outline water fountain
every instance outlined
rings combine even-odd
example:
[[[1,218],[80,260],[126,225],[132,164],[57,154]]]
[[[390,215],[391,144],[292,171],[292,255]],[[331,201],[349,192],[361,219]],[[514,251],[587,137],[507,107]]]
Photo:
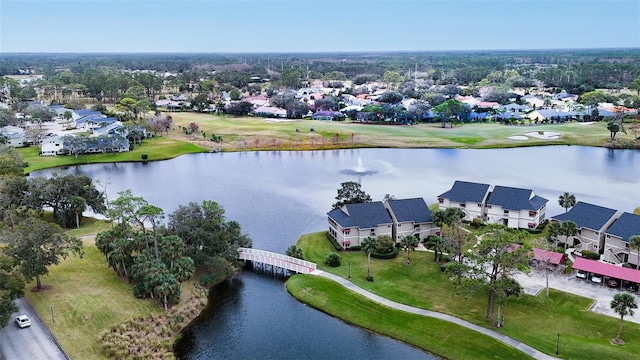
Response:
[[[355,175],[360,177],[366,175],[373,175],[378,173],[377,171],[369,169],[363,166],[363,162],[361,157],[359,155],[357,162],[357,164],[355,168],[344,169],[339,172],[346,175]]]

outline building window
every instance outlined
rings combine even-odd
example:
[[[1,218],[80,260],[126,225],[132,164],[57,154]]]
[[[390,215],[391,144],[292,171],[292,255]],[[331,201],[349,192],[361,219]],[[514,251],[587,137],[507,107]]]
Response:
[[[370,231],[370,236],[375,236],[375,230],[373,229],[371,230]]]
[[[350,229],[345,229],[344,228],[343,233],[348,235],[349,233],[350,235]]]
[[[444,201],[444,199],[442,198],[438,198],[438,201],[441,205]]]
[[[466,206],[466,204],[460,204],[460,208],[461,207],[465,208]]]
[[[481,204],[477,204],[478,207],[482,207],[482,205]]]
[[[401,227],[402,225],[403,224],[398,224],[398,227]]]
[[[504,210],[503,213],[505,214],[509,214],[509,210]]]
[[[490,209],[492,209],[492,206],[490,205],[486,206]]]
[[[529,216],[531,217],[535,217],[537,213],[536,211],[529,211]]]

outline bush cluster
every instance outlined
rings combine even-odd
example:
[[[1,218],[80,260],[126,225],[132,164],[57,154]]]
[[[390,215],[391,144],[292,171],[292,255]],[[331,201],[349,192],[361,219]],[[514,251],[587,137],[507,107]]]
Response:
[[[399,251],[397,247],[393,247],[391,252],[389,253],[382,254],[374,252],[371,253],[371,257],[373,258],[380,259],[392,259],[397,257]]]
[[[339,267],[341,264],[340,256],[336,253],[332,252],[328,254],[325,259],[325,264],[332,267]]]
[[[111,359],[174,359],[173,346],[183,328],[196,318],[207,305],[207,289],[200,287],[195,287],[191,298],[183,304],[175,306],[165,313],[147,318],[135,318],[114,326],[101,335],[102,347],[102,353]]]
[[[582,257],[587,259],[598,260],[600,259],[600,254],[594,252],[589,250],[584,250],[580,253],[582,253]]]

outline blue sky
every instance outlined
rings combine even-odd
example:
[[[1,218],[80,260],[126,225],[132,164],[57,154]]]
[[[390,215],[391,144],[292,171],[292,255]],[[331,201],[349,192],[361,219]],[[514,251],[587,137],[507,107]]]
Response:
[[[64,1],[0,0],[0,52],[273,52],[414,51],[516,49],[599,48],[640,47],[640,1],[514,0],[509,1],[467,0],[434,1],[430,0],[233,0],[164,0],[112,0],[108,1],[86,0]]]

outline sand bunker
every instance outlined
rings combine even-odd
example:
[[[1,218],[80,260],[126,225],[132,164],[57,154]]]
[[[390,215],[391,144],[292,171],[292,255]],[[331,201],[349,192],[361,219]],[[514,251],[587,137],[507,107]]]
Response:
[[[549,132],[545,131],[541,134],[538,132],[529,132],[524,134],[525,136],[532,137],[539,139],[548,140],[553,140],[558,139],[560,134],[557,132]]]
[[[559,137],[560,133],[556,132],[549,132],[545,131],[541,133],[537,132],[529,132],[522,135],[519,135],[509,136],[508,139],[515,140],[529,140],[530,137],[546,140],[554,140],[559,139]]]
[[[590,125],[594,123],[595,122],[579,122],[576,124],[581,125]]]
[[[264,121],[267,122],[293,122],[297,120],[288,119],[285,119],[269,118],[265,118]]]

